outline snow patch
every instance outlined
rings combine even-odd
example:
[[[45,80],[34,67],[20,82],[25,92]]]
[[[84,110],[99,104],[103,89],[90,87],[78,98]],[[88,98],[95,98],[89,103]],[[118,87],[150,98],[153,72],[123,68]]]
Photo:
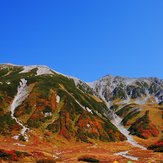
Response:
[[[76,100],[74,96],[73,96],[69,93],[71,96],[76,102],[80,107],[89,112],[92,113],[92,110],[87,107],[86,107],[81,104],[80,103],[78,100]]]
[[[26,146],[26,145],[18,143],[14,143],[13,145],[16,145],[22,147]]]
[[[56,97],[56,102],[59,103],[60,101],[60,96],[58,94]]]
[[[132,160],[135,161],[140,160],[136,157],[128,155],[128,151],[123,151],[125,152],[120,152],[115,154],[115,155],[122,156],[124,157]]]
[[[19,139],[19,135],[16,135],[12,137],[13,139],[18,140]]]
[[[37,76],[41,75],[45,75],[49,74],[52,75],[54,73],[47,67],[42,67],[44,66],[40,67],[40,66],[36,68],[38,68],[37,72]]]
[[[59,157],[57,155],[53,154],[52,156],[54,159],[58,159]]]
[[[93,114],[91,109],[89,109],[89,108],[84,106],[81,104],[80,103],[79,101],[78,101],[73,97],[77,104],[86,111],[87,111]]]
[[[81,108],[84,108],[82,109],[89,111],[85,108],[87,107],[85,107],[81,104],[80,103],[73,95],[66,90],[65,90],[75,101]],[[89,108],[88,107],[88,109],[89,109]]]
[[[87,107],[86,106],[86,110],[91,113],[92,113],[92,110]]]
[[[51,112],[47,112],[43,115],[46,117],[48,117],[52,116],[52,113]]]
[[[19,73],[27,73],[31,71],[32,70],[38,66],[24,66],[23,68],[24,70]]]
[[[74,96],[72,96],[78,105],[85,110],[85,107],[79,103],[80,102],[76,100]]]
[[[90,126],[90,124],[87,124],[88,129]]]

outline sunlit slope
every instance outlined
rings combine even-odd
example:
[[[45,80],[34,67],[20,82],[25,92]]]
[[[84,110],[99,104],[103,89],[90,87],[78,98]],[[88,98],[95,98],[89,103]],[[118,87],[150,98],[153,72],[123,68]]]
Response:
[[[106,76],[101,79],[91,83],[88,83],[93,90],[107,103],[110,109],[122,119],[121,124],[125,126],[130,132],[130,134],[135,135],[139,137],[144,139],[155,138],[161,138],[162,136],[163,127],[162,123],[163,111],[162,103],[163,99],[163,80],[156,78],[128,78],[116,76]]]
[[[89,142],[93,140],[110,141],[117,141],[126,139],[110,121],[107,115],[107,108],[104,102],[99,98],[94,96],[94,91],[86,84],[77,79],[60,74],[44,66],[30,66],[0,65],[0,124],[0,134],[4,136],[8,136],[25,141],[27,140],[23,137],[26,135],[29,141],[33,134],[38,133],[48,141],[60,140],[64,139],[74,141],[82,141]],[[23,97],[24,95],[18,94],[18,89],[22,88],[23,91],[22,80],[27,81],[26,85],[27,89],[27,97]],[[14,114],[15,119],[12,118],[11,113],[11,104],[16,103],[21,102],[14,110]],[[22,126],[17,121],[21,122],[26,128],[25,134],[21,135]],[[25,98],[22,101],[21,98]]]

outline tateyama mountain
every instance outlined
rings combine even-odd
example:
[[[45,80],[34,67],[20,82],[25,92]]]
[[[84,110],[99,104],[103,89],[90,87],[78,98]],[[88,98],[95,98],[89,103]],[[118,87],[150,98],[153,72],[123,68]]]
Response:
[[[74,77],[68,76],[55,71],[46,66],[22,66],[10,64],[0,64],[0,141],[2,142],[0,146],[0,160],[4,161],[29,162],[76,162],[84,161],[87,162],[102,162],[102,160],[107,160],[112,163],[115,159],[124,162],[128,159],[137,162],[143,162],[154,160],[154,162],[161,160],[163,156],[159,155],[163,150],[163,142],[162,135],[163,127],[162,122],[163,112],[163,80],[156,78],[128,78],[108,75],[96,81],[88,83]]]

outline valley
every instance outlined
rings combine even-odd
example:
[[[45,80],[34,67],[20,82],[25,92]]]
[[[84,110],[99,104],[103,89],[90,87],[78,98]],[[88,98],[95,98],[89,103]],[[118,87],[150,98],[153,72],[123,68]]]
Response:
[[[48,143],[42,140],[42,138],[41,137],[39,141],[36,136],[30,143],[28,142],[24,143],[17,141],[9,139],[0,139],[2,143],[0,145],[0,149],[5,149],[6,151],[10,151],[14,150],[24,152],[26,152],[26,155],[13,159],[13,163],[14,161],[25,162],[29,162],[33,163],[38,161],[39,160],[54,160],[58,163],[67,163],[65,162],[73,163],[82,162],[78,159],[85,158],[91,158],[99,160],[99,162],[104,163],[112,163],[116,161],[120,163],[126,163],[130,160],[133,163],[144,163],[148,162],[153,163],[160,163],[163,158],[162,154],[160,153],[154,152],[150,150],[144,150],[140,148],[135,147],[130,144],[126,142],[111,142],[107,143],[101,142],[87,143],[83,143],[67,142],[65,139],[64,143],[53,143],[55,144]],[[126,156],[127,156],[127,158],[117,154],[120,152],[128,152]],[[149,144],[149,142],[143,142],[139,141],[143,144],[141,145]],[[17,144],[13,142],[21,143]],[[2,161],[5,162],[5,160]],[[7,159],[6,162],[8,162]]]

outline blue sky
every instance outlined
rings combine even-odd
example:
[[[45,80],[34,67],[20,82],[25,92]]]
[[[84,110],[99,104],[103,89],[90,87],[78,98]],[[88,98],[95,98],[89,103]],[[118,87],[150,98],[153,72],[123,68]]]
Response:
[[[11,63],[25,65],[35,65],[37,64],[46,65],[62,73],[78,77],[85,81],[92,81],[108,74],[133,77],[145,77],[154,76],[163,78],[163,0],[22,0],[0,0],[0,63]]]

